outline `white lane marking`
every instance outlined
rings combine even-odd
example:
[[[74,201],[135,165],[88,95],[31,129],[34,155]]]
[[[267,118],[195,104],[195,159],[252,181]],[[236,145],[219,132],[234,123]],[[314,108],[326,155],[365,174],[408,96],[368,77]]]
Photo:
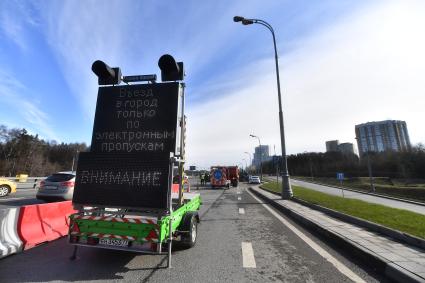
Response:
[[[252,193],[248,191],[249,194],[260,203],[273,215],[291,230],[314,250],[329,262],[338,270],[347,277],[354,282],[366,282],[357,275],[342,263],[322,248],[312,240],[290,223],[286,220],[283,217],[273,210],[267,205],[263,203]]]
[[[250,242],[242,242],[241,245],[242,249],[243,265],[244,268],[256,268],[256,264],[253,250],[252,245]]]
[[[239,214],[245,214],[245,209],[243,208],[239,208]]]
[[[237,191],[237,194],[241,194],[241,191]]]
[[[241,197],[238,197],[238,200],[241,200]]]

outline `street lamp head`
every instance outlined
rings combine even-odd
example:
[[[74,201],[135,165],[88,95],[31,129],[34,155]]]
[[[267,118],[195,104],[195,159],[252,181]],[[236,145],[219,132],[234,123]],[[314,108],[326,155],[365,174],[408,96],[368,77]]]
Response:
[[[233,21],[236,22],[240,22],[244,20],[244,17],[238,16],[234,16]]]
[[[249,136],[254,138],[258,137],[256,136],[252,134],[249,135]]]

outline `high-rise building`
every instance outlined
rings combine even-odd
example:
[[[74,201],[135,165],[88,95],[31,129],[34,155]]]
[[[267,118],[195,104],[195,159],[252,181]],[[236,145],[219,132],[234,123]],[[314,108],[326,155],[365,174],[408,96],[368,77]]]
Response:
[[[360,155],[361,155],[369,151],[377,152],[388,151],[406,151],[411,149],[410,141],[405,121],[389,120],[385,120],[387,121],[372,122],[356,125],[355,128],[357,142]]]
[[[344,154],[354,154],[354,147],[353,143],[351,143],[345,142],[347,143],[342,143],[338,145],[338,150]]]
[[[338,151],[338,149],[339,141],[337,140],[329,140],[331,141],[326,141],[326,152],[334,152]]]
[[[253,161],[252,161],[254,166],[259,166],[261,161],[264,163],[265,161],[269,161],[271,158],[269,154],[269,146],[267,145],[260,145],[262,146],[255,147],[254,158],[253,156]],[[261,155],[261,160],[260,158]]]
[[[354,154],[354,147],[352,143],[344,142],[346,143],[339,143],[339,140],[329,140],[331,141],[326,141],[326,152],[341,152],[345,154]]]

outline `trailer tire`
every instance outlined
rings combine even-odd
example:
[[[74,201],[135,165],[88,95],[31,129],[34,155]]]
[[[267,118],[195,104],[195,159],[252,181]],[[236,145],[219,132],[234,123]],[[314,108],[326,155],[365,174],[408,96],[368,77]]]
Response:
[[[199,221],[199,217],[197,212],[187,212],[182,221],[182,224],[180,230],[185,231],[183,234],[182,232],[180,244],[183,248],[190,248],[194,246],[195,246],[197,238],[197,225]]]

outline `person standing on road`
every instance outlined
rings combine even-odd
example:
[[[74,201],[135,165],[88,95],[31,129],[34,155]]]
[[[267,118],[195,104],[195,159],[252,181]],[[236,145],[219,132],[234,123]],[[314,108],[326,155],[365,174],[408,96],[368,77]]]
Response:
[[[204,185],[204,174],[201,173],[200,176],[201,185]]]

